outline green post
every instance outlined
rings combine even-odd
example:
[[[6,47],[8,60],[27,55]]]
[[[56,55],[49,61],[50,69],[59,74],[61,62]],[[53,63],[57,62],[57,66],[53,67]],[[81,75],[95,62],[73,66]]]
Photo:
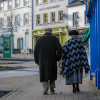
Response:
[[[3,57],[11,57],[11,37],[9,36],[7,37],[3,37]]]

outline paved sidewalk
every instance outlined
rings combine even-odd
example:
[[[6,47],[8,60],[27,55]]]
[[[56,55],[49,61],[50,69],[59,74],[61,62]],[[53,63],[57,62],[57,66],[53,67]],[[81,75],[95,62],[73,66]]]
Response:
[[[0,60],[10,60],[14,61],[12,60],[21,61],[33,61],[34,59],[34,55],[32,54],[12,54],[10,58],[3,58],[3,54],[1,52],[0,55]]]
[[[54,94],[52,95],[49,91],[47,96],[43,95],[42,90],[42,85],[39,81],[39,76],[38,75],[34,76],[26,76],[26,79],[25,78],[25,77],[24,75],[24,81],[21,81],[23,80],[23,76],[19,83],[16,83],[16,87],[15,88],[14,84],[11,85],[7,87],[6,86],[6,90],[7,88],[9,89],[13,89],[13,91],[7,95],[0,99],[1,100],[100,100],[100,93],[97,89],[95,92],[94,87],[90,87],[93,85],[90,85],[91,81],[90,83],[88,78],[84,78],[82,86],[81,84],[80,87],[81,92],[79,93],[72,93],[72,87],[71,85],[67,85],[66,87],[65,82],[65,81],[63,78],[61,85],[62,83],[62,94],[60,94],[60,89],[59,78],[56,82],[56,94]],[[12,79],[11,78],[12,82],[14,81],[13,80],[15,81],[15,79]],[[23,82],[23,84],[22,86],[20,82]],[[4,86],[3,88],[2,86],[2,89],[5,88]],[[9,79],[8,81],[10,81]],[[26,82],[25,79],[26,80],[27,80]]]

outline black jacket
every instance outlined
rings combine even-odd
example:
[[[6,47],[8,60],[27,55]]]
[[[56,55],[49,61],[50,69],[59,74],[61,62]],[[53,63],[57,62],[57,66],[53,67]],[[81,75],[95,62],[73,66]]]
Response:
[[[45,34],[45,36],[40,37],[39,40],[38,40],[34,50],[34,54],[35,62],[39,65],[40,73],[40,82],[42,82],[50,80],[56,80],[57,78],[57,61],[61,59],[62,51],[62,49],[58,39],[54,36],[53,36],[50,34]]]

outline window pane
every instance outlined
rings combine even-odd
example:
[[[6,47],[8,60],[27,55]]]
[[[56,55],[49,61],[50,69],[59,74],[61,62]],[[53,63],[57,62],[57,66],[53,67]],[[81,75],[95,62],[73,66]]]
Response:
[[[55,12],[51,12],[51,22],[55,22]]]
[[[43,17],[43,23],[46,24],[47,22],[47,13],[45,13]]]
[[[36,15],[36,25],[39,25],[40,23],[40,15]]]
[[[12,7],[12,1],[10,0],[8,2],[8,9],[11,9]]]
[[[24,25],[29,24],[29,14],[27,13],[28,14],[24,14]]]
[[[74,13],[73,14],[73,26],[78,26],[79,25],[79,21],[78,12]]]

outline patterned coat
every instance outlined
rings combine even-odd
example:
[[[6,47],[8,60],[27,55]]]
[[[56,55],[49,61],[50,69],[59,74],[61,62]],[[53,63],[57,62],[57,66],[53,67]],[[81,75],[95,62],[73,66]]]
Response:
[[[76,70],[85,68],[89,68],[89,66],[86,52],[81,41],[76,38],[72,38],[66,42],[63,46],[63,49],[62,53],[63,51],[62,59],[63,73],[65,76],[69,74],[75,73],[73,75],[76,73],[77,73]]]

